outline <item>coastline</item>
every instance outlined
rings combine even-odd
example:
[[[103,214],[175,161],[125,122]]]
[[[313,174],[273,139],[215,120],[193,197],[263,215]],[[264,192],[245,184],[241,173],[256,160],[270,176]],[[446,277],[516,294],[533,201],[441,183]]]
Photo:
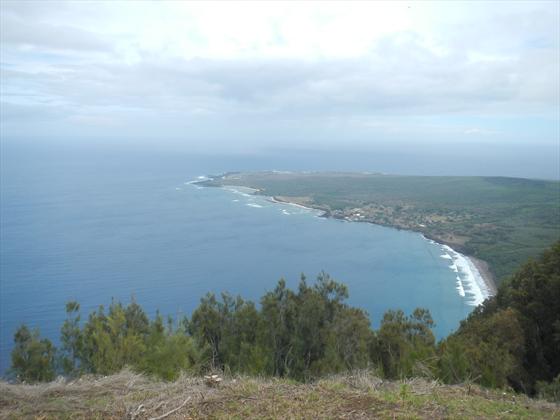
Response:
[[[476,306],[482,303],[485,299],[496,295],[497,291],[497,287],[493,276],[486,261],[477,258],[463,253],[450,246],[450,244],[440,242],[434,239],[428,237],[421,232],[418,232],[427,240],[449,249],[452,253],[467,260],[468,264],[464,269],[469,272],[467,275],[472,277],[471,281],[475,283],[470,286],[469,292],[477,293],[471,289],[473,286],[477,286],[481,295],[474,301],[478,302]],[[287,204],[310,210],[323,211],[322,217],[332,218],[325,209],[305,205],[288,201],[275,196],[266,196],[270,202],[281,204]],[[389,227],[400,230],[403,228],[397,226],[383,225],[379,226]],[[465,291],[462,285],[460,288],[460,294],[464,296]],[[259,190],[255,190],[254,195],[262,192]],[[345,219],[348,221],[355,221],[360,222],[360,220]],[[413,232],[415,230],[407,229],[403,229]],[[375,223],[368,221],[366,223]]]
[[[303,205],[303,204],[296,203],[284,200],[276,196],[267,196],[268,201],[278,204],[283,204],[290,205],[308,210],[319,211],[323,211],[323,215],[320,215],[326,217],[324,213],[326,212],[322,209],[317,208]],[[256,192],[261,192],[258,190],[256,190]]]
[[[240,186],[228,185],[226,186],[220,187],[231,191],[238,192],[243,194],[252,195],[256,195],[261,191],[258,189],[244,186]]]
[[[481,277],[484,281],[486,285],[492,296],[495,296],[497,292],[497,287],[494,276],[490,270],[487,262],[478,258],[466,255],[467,258],[469,258],[478,271]]]
[[[451,261],[449,268],[457,274],[456,278],[457,282],[457,289],[460,295],[466,298],[467,292],[470,296],[469,306],[477,306],[481,304],[488,298],[495,294],[489,286],[487,279],[484,278],[483,274],[474,263],[472,258],[456,251],[448,245],[443,245],[439,244],[444,254],[440,257]],[[437,242],[430,240],[433,244]]]
[[[451,244],[444,243],[428,236],[423,232],[416,231],[412,229],[404,229],[398,226],[384,225],[376,224],[380,226],[389,227],[400,230],[407,230],[411,232],[416,232],[421,234],[423,238],[439,245],[444,249],[448,249],[452,254],[456,256],[455,262],[463,258],[468,263],[462,265],[462,272],[468,276],[471,283],[467,289],[468,292],[474,295],[472,303],[477,303],[473,306],[479,306],[487,297],[495,296],[497,292],[497,288],[494,277],[489,268],[487,262],[472,256],[467,255],[452,247]],[[330,215],[329,211],[323,208],[306,205],[275,196],[269,196],[265,194],[260,189],[243,186],[227,185],[220,186],[226,189],[233,190],[248,195],[259,195],[264,196],[271,203],[292,205],[303,209],[323,212],[320,217],[339,219]],[[465,288],[459,284],[458,289],[460,294],[464,297]],[[344,218],[341,220],[362,222],[364,221]],[[450,268],[457,272],[457,267],[455,263]],[[375,224],[377,223],[369,221],[364,222]],[[458,283],[462,281],[457,276]],[[478,290],[473,290],[475,286]]]
[[[471,286],[470,292],[473,292],[472,287],[477,286],[481,295],[478,299],[479,304],[488,297],[495,296],[497,292],[497,288],[494,277],[489,268],[487,262],[472,256],[462,253],[446,243],[442,243],[426,236],[422,232],[418,232],[427,240],[449,249],[454,254],[466,259],[469,266],[464,268],[472,278],[471,281],[475,283]],[[267,196],[268,200],[274,203],[291,205],[310,210],[323,211],[322,217],[333,218],[325,210],[317,207],[306,206],[301,204],[288,201],[275,196]],[[401,230],[402,227],[381,225],[379,226],[390,227]],[[460,294],[464,295],[465,292],[463,286],[460,286]],[[348,221],[356,221],[360,222],[360,220],[345,219]],[[259,190],[255,190],[255,194],[262,192]],[[412,232],[415,230],[405,229]],[[481,279],[483,284],[479,284]],[[366,223],[374,223],[369,221]]]
[[[420,232],[425,239],[449,248],[454,252],[468,259],[476,271],[474,274],[479,276],[482,280],[484,284],[484,288],[488,293],[488,297],[495,296],[497,292],[497,286],[494,275],[491,271],[487,262],[476,257],[467,254],[461,249],[457,248],[455,244],[439,240],[424,233]]]

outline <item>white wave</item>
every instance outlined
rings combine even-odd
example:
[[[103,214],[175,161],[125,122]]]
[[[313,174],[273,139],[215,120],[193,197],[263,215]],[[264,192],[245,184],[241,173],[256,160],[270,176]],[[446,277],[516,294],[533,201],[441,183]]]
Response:
[[[256,192],[258,192],[258,190],[253,188],[241,186],[223,186],[222,188],[228,191],[232,192],[236,194],[240,194],[247,197],[254,197]]]
[[[437,243],[433,240],[428,238],[423,234],[421,233],[420,235],[427,241],[431,244],[437,245],[441,245]]]
[[[456,289],[457,289],[460,296],[465,297],[465,292],[461,278],[458,275],[456,278],[457,282],[457,286]]]
[[[231,201],[235,202],[239,202],[239,200],[237,199],[235,199]]]
[[[189,182],[184,182],[184,185],[190,185],[196,188],[196,189],[200,189],[204,188],[199,186],[200,185],[195,185],[202,180],[198,179],[194,179],[196,180],[187,181]],[[208,179],[210,178],[207,178],[204,180]]]
[[[282,213],[286,215],[290,215],[293,214],[289,212],[284,209],[283,208]]]
[[[243,187],[236,187],[226,186],[222,188],[224,189],[235,194],[241,195],[241,196],[254,198],[256,196],[253,194],[251,194],[246,191],[252,189],[246,189]]]
[[[176,188],[174,189],[178,191],[182,189],[180,187],[176,187]]]
[[[453,258],[448,254],[444,254],[439,256],[442,258],[445,259],[453,260]]]
[[[316,210],[310,207],[307,207],[299,204],[286,202],[282,202],[282,204],[289,205],[305,211],[307,212],[311,212],[316,211]]]
[[[258,208],[262,208],[263,206],[258,204],[252,203],[247,203],[246,205],[250,207]]]
[[[442,248],[447,254],[451,256],[453,260],[453,264],[449,267],[458,273],[457,280],[457,289],[460,295],[468,298],[467,304],[473,306],[477,306],[484,302],[484,300],[492,295],[491,291],[489,290],[480,273],[472,261],[467,257],[455,251],[447,245],[443,245]]]

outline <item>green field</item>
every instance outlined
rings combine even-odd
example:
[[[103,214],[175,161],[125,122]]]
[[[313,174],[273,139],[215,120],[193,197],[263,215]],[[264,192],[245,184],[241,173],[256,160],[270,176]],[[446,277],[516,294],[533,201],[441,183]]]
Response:
[[[420,232],[439,242],[448,244],[457,250],[487,262],[498,283],[530,257],[535,257],[560,238],[560,182],[500,177],[457,177],[403,176],[355,173],[297,173],[258,172],[254,173],[230,173],[200,184],[208,186],[220,186],[235,185],[259,189],[257,193],[324,210],[327,216],[372,223]]]

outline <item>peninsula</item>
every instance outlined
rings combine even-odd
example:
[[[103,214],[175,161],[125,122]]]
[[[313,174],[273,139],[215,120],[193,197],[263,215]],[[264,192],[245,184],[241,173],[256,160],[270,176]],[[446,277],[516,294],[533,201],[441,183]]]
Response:
[[[419,232],[427,238],[446,245],[470,257],[486,280],[498,284],[528,258],[536,256],[560,238],[560,182],[516,178],[496,177],[414,176],[387,175],[371,173],[311,172],[291,172],[266,171],[262,172],[232,172],[210,177],[197,183],[202,186],[215,187],[238,186],[254,189],[254,194],[265,195],[276,201],[295,204],[323,211],[324,216],[352,221],[374,223],[380,225]]]

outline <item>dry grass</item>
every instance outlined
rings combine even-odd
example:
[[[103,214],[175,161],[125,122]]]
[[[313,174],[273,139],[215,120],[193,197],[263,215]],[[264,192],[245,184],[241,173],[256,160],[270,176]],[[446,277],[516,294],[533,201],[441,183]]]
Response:
[[[228,378],[217,388],[207,387],[203,379],[184,376],[174,382],[161,382],[125,370],[119,374],[106,377],[86,377],[70,382],[56,382],[38,385],[12,385],[0,382],[0,418],[63,419],[117,419],[144,419],[161,417],[167,419],[205,418],[431,418],[560,418],[560,406],[513,394],[488,390],[475,386],[446,386],[434,381],[419,379],[396,382],[384,381],[366,372],[327,378],[311,384],[301,384],[286,380],[250,378]]]
[[[30,385],[12,385],[0,382],[0,418],[140,418],[144,418],[163,413],[179,405],[188,397],[194,402],[209,397],[217,391],[204,385],[203,379],[181,376],[176,382],[165,382],[152,380],[144,376],[126,370],[118,374],[104,377],[83,377],[71,382],[53,382],[48,384]]]

